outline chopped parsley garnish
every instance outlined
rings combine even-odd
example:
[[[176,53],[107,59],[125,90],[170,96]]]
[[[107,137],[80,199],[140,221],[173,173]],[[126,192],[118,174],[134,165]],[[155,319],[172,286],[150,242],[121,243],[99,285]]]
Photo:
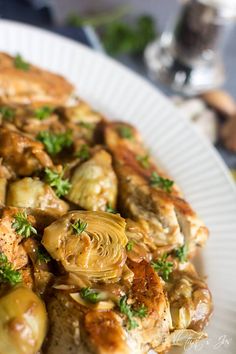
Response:
[[[51,257],[50,256],[46,250],[44,248],[40,247],[37,251],[37,259],[39,264],[47,263],[51,261]]]
[[[145,318],[147,316],[148,312],[148,309],[147,308],[143,303],[140,307],[135,310],[133,310],[134,316],[141,318]]]
[[[54,108],[47,106],[42,106],[44,107],[40,107],[35,110],[34,114],[37,119],[42,120],[46,119],[47,118],[51,115],[54,110]]]
[[[149,168],[150,164],[149,159],[149,155],[147,154],[145,155],[137,155],[136,158],[139,163],[142,167],[146,169]]]
[[[83,220],[78,219],[80,220],[78,220],[72,224],[71,225],[75,234],[78,235],[79,235],[83,232],[84,232],[88,225],[87,223],[82,221]]]
[[[89,123],[84,121],[80,121],[82,122],[79,122],[79,126],[83,128],[85,128],[91,130],[94,128],[94,124],[93,123]]]
[[[129,241],[126,246],[126,250],[128,251],[132,251],[134,244],[134,242],[133,241]]]
[[[47,168],[45,170],[45,181],[54,189],[57,196],[60,197],[65,195],[68,193],[71,186],[71,185],[68,179],[63,179],[63,173],[60,174]]]
[[[118,127],[118,132],[121,137],[125,139],[132,139],[133,137],[133,133],[131,128],[127,126],[122,126]]]
[[[81,298],[89,302],[94,304],[100,301],[100,294],[98,292],[87,287],[88,288],[83,288],[80,290],[80,294]]]
[[[128,322],[128,329],[130,330],[138,327],[138,323],[134,320],[134,313],[131,307],[132,306],[127,303],[127,296],[125,295],[120,298],[118,305],[121,313],[127,316]]]
[[[116,214],[117,213],[115,209],[110,206],[112,205],[108,204],[107,204],[106,208],[106,212],[113,213],[111,214]]]
[[[17,271],[13,269],[13,265],[9,262],[6,256],[6,255],[1,252],[0,253],[0,283],[2,282],[6,283],[5,282],[12,284],[10,285],[14,285],[22,281],[22,279],[21,274]]]
[[[2,119],[6,119],[9,120],[13,118],[15,113],[13,109],[9,107],[5,106],[1,106],[3,107],[0,107],[0,115],[4,118]]]
[[[64,148],[67,148],[71,146],[73,142],[72,139],[72,135],[71,131],[68,131],[64,133],[54,133],[47,131],[42,131],[37,135],[37,139],[43,143],[47,152],[52,156],[56,155],[61,152]]]
[[[176,257],[178,258],[181,263],[183,263],[187,261],[187,253],[188,249],[186,244],[184,244],[184,245],[177,249],[175,252]]]
[[[75,156],[81,159],[82,160],[88,160],[90,157],[90,153],[89,148],[87,144],[83,144],[80,149],[80,150],[76,152]]]
[[[30,68],[30,64],[25,61],[22,57],[21,55],[17,54],[14,59],[14,64],[15,68],[25,71],[28,71]]]
[[[167,254],[164,254],[161,258],[157,260],[152,262],[151,264],[155,271],[157,271],[162,278],[166,281],[168,281],[170,273],[173,271],[173,262],[170,262],[166,260],[167,258]]]
[[[12,224],[12,226],[18,234],[26,238],[28,238],[33,234],[37,235],[37,230],[33,227],[29,221],[28,221],[26,212],[18,212],[14,217],[14,221]]]
[[[132,309],[131,304],[130,306],[127,302],[127,296],[125,295],[121,297],[118,304],[121,313],[122,313],[126,315],[128,320],[128,329],[130,330],[135,328],[138,327],[138,323],[135,321],[134,317],[136,317],[143,318],[147,316],[148,310],[144,304],[142,304],[139,308],[135,309]]]
[[[171,192],[172,187],[174,183],[175,182],[166,178],[164,178],[160,176],[155,172],[152,172],[152,174],[150,178],[150,182],[151,186],[156,186],[160,188],[169,193]]]

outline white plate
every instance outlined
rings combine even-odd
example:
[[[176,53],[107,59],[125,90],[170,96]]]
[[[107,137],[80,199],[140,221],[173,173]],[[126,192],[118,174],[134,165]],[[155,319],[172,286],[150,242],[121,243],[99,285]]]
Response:
[[[211,232],[210,238],[201,258],[201,273],[208,276],[208,283],[213,295],[215,310],[207,330],[210,338],[187,350],[188,354],[197,352],[207,354],[219,353],[236,354],[236,284],[235,280],[236,264],[236,191],[233,183],[223,163],[215,151],[179,114],[169,101],[147,82],[114,61],[87,48],[75,42],[36,28],[8,21],[0,20],[0,50],[9,52],[13,54],[20,53],[28,60],[36,64],[64,75],[75,84],[79,94],[97,108],[110,117],[126,120],[138,127],[152,152],[183,189],[187,198],[205,221]]]

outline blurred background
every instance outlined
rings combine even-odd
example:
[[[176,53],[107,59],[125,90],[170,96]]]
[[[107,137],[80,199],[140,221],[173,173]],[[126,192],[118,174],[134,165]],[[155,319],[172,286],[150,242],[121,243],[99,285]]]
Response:
[[[215,146],[231,170],[235,175],[236,165],[236,73],[235,67],[236,57],[236,0],[104,0],[0,0],[0,19],[8,19],[27,23],[56,32],[91,47],[105,55],[109,55],[143,76],[168,96],[187,119]]]

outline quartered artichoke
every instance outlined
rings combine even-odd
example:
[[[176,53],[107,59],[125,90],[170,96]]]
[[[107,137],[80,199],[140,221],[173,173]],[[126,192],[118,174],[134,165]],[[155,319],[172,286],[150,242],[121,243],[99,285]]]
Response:
[[[126,254],[125,247],[127,243],[127,238],[125,234],[125,220],[118,215],[99,211],[94,212],[84,211],[74,211],[65,215],[46,228],[45,227],[42,243],[47,250],[54,259],[61,262],[67,272],[71,272],[88,279],[92,281],[97,281],[112,282],[116,281],[120,278],[126,259]]]
[[[19,180],[11,183],[8,190],[6,204],[7,206],[22,207],[38,208],[49,212],[53,212],[60,215],[65,213],[68,209],[68,204],[64,201],[57,197],[55,193],[50,186],[43,182],[38,179],[34,179],[29,177],[24,178]]]
[[[47,316],[44,304],[36,294],[26,287],[20,286],[11,290],[6,294],[0,298],[0,353],[17,354],[34,354],[40,349],[46,334],[47,328]]]
[[[76,169],[72,177],[71,182],[72,186],[67,196],[67,199],[85,209],[90,210],[100,210],[105,211],[108,204],[111,208],[115,208],[117,193],[117,179],[111,164],[111,156],[104,150],[98,150],[89,161],[85,162]]]

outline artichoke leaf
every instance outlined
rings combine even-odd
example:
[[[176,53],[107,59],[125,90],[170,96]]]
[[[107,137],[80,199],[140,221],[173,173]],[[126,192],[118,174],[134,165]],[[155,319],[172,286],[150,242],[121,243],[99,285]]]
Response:
[[[121,277],[126,258],[126,253],[125,249],[127,242],[127,238],[125,232],[125,220],[118,215],[99,211],[94,212],[84,211],[76,211],[68,213],[56,221],[46,228],[45,227],[42,243],[49,253],[55,260],[59,261],[67,272],[71,272],[79,276],[85,277],[91,281],[116,282]],[[76,233],[72,225],[79,220],[82,225],[86,224],[86,228],[80,233]]]

